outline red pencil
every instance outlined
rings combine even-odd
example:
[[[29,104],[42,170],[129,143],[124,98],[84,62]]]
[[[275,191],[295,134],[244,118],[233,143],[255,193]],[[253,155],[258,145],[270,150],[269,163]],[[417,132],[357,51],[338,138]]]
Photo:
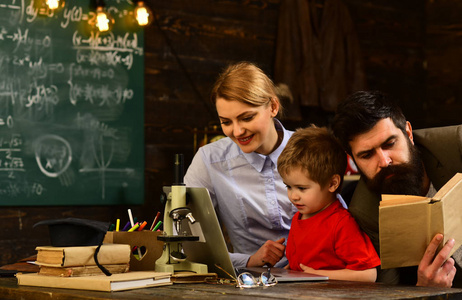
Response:
[[[156,216],[150,228],[150,231],[152,231],[157,221],[160,216],[160,212],[157,212]]]

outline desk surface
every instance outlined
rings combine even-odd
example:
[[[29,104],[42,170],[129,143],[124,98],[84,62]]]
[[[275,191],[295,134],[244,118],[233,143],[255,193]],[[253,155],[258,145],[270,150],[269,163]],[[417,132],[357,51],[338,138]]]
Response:
[[[323,299],[358,299],[362,298],[387,299],[462,299],[462,289],[427,288],[406,286],[393,286],[376,283],[363,283],[331,280],[320,282],[288,283],[280,283],[273,287],[266,288],[240,289],[230,285],[200,284],[177,284],[169,286],[157,287],[110,293],[78,290],[45,288],[18,286],[15,278],[0,278],[0,299],[32,299],[36,300],[47,299],[58,299],[62,300],[75,299],[122,299],[126,300],[139,299],[247,299],[251,297],[255,300],[262,299],[308,299],[312,298]]]

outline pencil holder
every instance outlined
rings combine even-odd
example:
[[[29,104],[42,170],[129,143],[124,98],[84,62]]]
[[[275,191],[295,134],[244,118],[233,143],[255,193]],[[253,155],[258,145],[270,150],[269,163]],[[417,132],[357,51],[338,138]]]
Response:
[[[157,240],[158,235],[162,234],[162,232],[144,230],[146,231],[136,231],[132,232],[120,231],[108,231],[105,236],[104,243],[123,244],[130,244],[132,251],[130,261],[130,270],[135,271],[155,270],[155,261],[162,255],[163,247],[163,242]]]

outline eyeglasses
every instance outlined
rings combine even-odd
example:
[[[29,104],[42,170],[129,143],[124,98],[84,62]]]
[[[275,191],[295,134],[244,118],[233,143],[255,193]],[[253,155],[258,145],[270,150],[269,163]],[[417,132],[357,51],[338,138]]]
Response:
[[[244,288],[254,288],[260,286],[262,286],[267,287],[276,285],[278,283],[276,278],[274,276],[270,271],[270,268],[267,269],[269,270],[264,272],[257,278],[255,278],[252,274],[248,272],[244,272],[239,275],[237,281],[237,287]]]
[[[230,277],[232,281],[237,282],[236,287],[243,288],[253,288],[261,286],[266,287],[273,286],[277,284],[277,280],[274,275],[272,275],[270,271],[270,266],[267,271],[262,273],[257,280],[250,272],[244,272],[239,275],[237,279],[221,267],[215,263],[215,267],[216,267],[226,273]],[[216,283],[225,284],[230,284],[229,279],[221,279]],[[207,283],[212,283],[211,281]]]

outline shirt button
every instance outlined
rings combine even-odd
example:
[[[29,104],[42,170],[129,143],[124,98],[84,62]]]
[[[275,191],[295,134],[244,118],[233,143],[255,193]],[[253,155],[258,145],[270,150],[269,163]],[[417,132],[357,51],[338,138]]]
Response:
[[[274,205],[275,205],[275,201],[271,201],[271,204]]]

